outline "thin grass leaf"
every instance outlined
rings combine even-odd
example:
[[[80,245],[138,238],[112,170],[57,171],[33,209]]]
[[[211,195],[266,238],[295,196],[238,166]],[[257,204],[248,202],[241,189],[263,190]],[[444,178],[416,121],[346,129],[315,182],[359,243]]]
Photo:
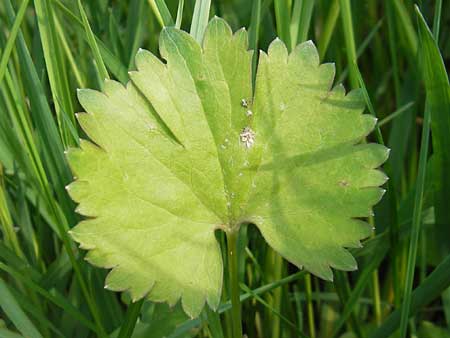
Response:
[[[176,19],[175,26],[176,28],[180,29],[181,27],[183,16],[184,4],[184,0],[179,0],[178,2],[178,6]]]
[[[4,328],[0,328],[0,337],[5,338],[25,338],[19,334]]]
[[[339,1],[341,0],[332,0],[323,28],[321,36],[318,42],[318,47],[320,59],[323,60],[328,49],[329,44],[335,30],[336,23],[339,17],[340,8]]]
[[[430,31],[419,9],[415,8],[418,16],[419,36],[419,40],[422,52],[423,74],[423,78],[426,92],[426,107],[431,115],[431,124],[433,148],[433,174],[435,185],[435,191],[434,195],[436,224],[437,241],[441,257],[449,253],[448,243],[443,239],[450,235],[448,224],[450,224],[450,210],[447,203],[450,199],[450,179],[448,172],[450,165],[450,154],[448,150],[450,145],[450,140],[448,136],[450,128],[450,86],[446,68],[436,40],[432,37],[438,35],[437,29],[439,24],[435,20],[434,33]],[[443,295],[444,309],[448,325],[450,322],[450,290],[446,290]],[[436,14],[437,16],[440,10],[438,6]]]
[[[315,1],[311,1],[295,0],[292,12],[292,16],[290,24],[291,40],[291,50],[298,44],[303,42],[307,40],[309,30],[310,30],[311,21],[315,4]]]
[[[199,42],[201,45],[205,31],[208,24],[210,7],[211,3],[211,0],[196,0],[195,3],[194,11],[191,23],[190,33],[198,43]]]
[[[174,26],[174,21],[166,4],[164,0],[148,0],[149,4],[156,16],[158,21],[162,27]]]
[[[36,305],[29,300],[29,296],[25,294],[21,293],[16,289],[12,289],[11,292],[21,306],[24,311],[32,318],[34,318],[37,323],[39,323],[41,328],[50,330],[43,334],[48,337],[51,331],[57,336],[64,338],[66,336],[54,325],[57,323],[52,323],[48,318],[43,315],[41,311],[37,311]],[[38,304],[42,306],[42,303]],[[0,337],[4,337],[0,335]]]
[[[70,66],[72,70],[74,76],[79,87],[85,87],[86,83],[84,78],[82,74],[79,63],[75,60],[74,56],[70,48],[63,28],[61,25],[59,18],[55,16],[55,25],[57,30],[58,36]],[[67,121],[67,115],[65,120]]]
[[[35,0],[34,2],[41,41],[44,54],[45,62],[53,99],[55,107],[60,133],[63,143],[67,147],[76,144],[70,137],[70,133],[63,127],[61,114],[66,112],[70,120],[75,124],[74,115],[73,116],[74,109],[72,99],[72,95],[69,86],[65,64],[61,53],[63,49],[60,45],[54,20],[54,12],[51,0]],[[63,105],[61,106],[57,99],[58,96]]]
[[[51,293],[43,288],[34,281],[29,278],[29,276],[24,275],[15,269],[0,262],[0,269],[7,273],[19,281],[32,290],[36,292],[45,298],[52,303],[64,310],[64,312],[71,316],[81,324],[95,332],[101,335],[101,333],[96,326],[96,325],[89,320],[77,309],[61,294],[53,289]]]
[[[219,313],[208,308],[206,308],[204,312],[204,320],[206,321],[209,333],[210,333],[211,337],[218,338],[224,338],[224,335],[222,327]]]
[[[251,18],[250,26],[249,31],[249,48],[254,51],[252,57],[252,82],[254,86],[256,79],[256,70],[258,58],[258,52],[257,54],[261,22],[261,0],[255,0],[253,2]]]
[[[347,300],[341,313],[339,318],[334,326],[333,332],[331,336],[336,337],[343,326],[350,316],[354,310],[360,299],[360,298],[371,279],[373,273],[378,267],[386,255],[388,251],[388,247],[380,247],[373,256],[371,256],[368,264],[364,266],[358,277],[356,284],[352,289],[352,291]]]
[[[16,232],[14,229],[14,227],[10,212],[7,204],[6,191],[4,181],[3,167],[0,163],[0,228],[2,231],[3,236],[3,240],[12,248],[19,257],[23,257],[23,252],[19,243]]]
[[[433,34],[435,41],[439,41],[439,35],[441,18],[442,6],[442,0],[436,0],[434,17],[433,24]]]
[[[405,104],[395,111],[391,113],[384,118],[378,122],[378,127],[380,127],[380,128],[394,119],[398,117],[405,112],[407,112],[413,105],[414,107],[415,102],[412,101]]]
[[[249,287],[242,283],[241,282],[240,286],[243,291],[247,293],[248,293],[266,308],[272,313],[279,318],[285,323],[289,326],[294,329],[299,336],[300,337],[304,338],[308,338],[308,336],[307,336],[297,329],[296,325],[280,313],[281,312],[273,307],[262,298],[259,295],[255,294]]]
[[[262,286],[252,290],[252,294],[248,292],[240,295],[240,301],[241,303],[251,298],[255,295],[261,295],[271,291],[282,286],[298,280],[302,278],[307,274],[306,271],[299,271],[295,273],[274,282],[266,284]],[[176,333],[170,336],[170,338],[180,337],[181,336],[196,326],[199,325],[200,321],[199,319],[195,319],[187,321],[180,325]],[[231,303],[232,302],[228,301],[220,305],[219,309],[217,310],[219,313],[223,313],[231,309]]]
[[[131,337],[135,327],[138,317],[139,317],[142,305],[143,305],[144,299],[139,300],[141,301],[130,303],[127,310],[124,323],[121,326],[118,338],[127,338]]]
[[[143,28],[145,21],[146,11],[145,2],[142,0],[134,0],[130,2],[129,11],[127,19],[127,28],[126,32],[127,42],[125,47],[129,54],[127,55],[129,68],[134,64],[134,56],[142,42],[143,36]]]
[[[347,60],[349,65],[350,83],[352,88],[358,88],[358,82],[355,68],[352,65],[357,58],[354,35],[352,14],[350,0],[340,0],[340,11],[342,22],[343,28],[343,32],[345,43]]]
[[[406,6],[404,2],[400,0],[393,0],[392,2],[395,9],[397,13],[396,17],[398,25],[406,38],[407,46],[409,49],[411,56],[415,57],[417,53],[418,39],[417,34],[412,23],[411,17],[407,10]]]
[[[13,25],[10,31],[10,33],[4,49],[0,59],[0,82],[2,81],[5,73],[9,58],[15,42],[17,35],[20,30],[20,26],[24,17],[29,1],[30,0],[23,0],[19,9]]]
[[[101,79],[110,79],[109,75],[107,71],[94,35],[91,28],[86,14],[84,10],[82,5],[81,0],[78,0],[77,5],[78,3],[78,8],[81,16],[84,29],[86,37],[86,41],[87,41],[93,54],[95,60],[96,66],[97,71]]]
[[[120,82],[125,83],[128,81],[128,72],[127,68],[113,52],[109,50],[103,42],[97,37],[95,37],[96,43],[100,51],[102,59],[105,63],[111,72]],[[76,30],[85,40],[87,37],[84,28],[83,21],[59,0],[52,0],[55,5],[60,9]]]
[[[366,50],[382,26],[382,20],[379,20],[377,23],[371,30],[364,39],[362,43],[358,46],[356,53],[357,59],[357,61]],[[353,66],[350,63],[342,72],[337,81],[339,83],[343,82],[347,77],[349,73],[349,69]]]
[[[0,306],[3,310],[8,318],[13,322],[15,326],[25,337],[34,338],[42,338],[41,334],[26,315],[12,294],[7,285],[1,277],[0,279]]]
[[[450,254],[441,262],[425,280],[411,293],[411,305],[409,313],[409,317],[413,315],[422,308],[441,295],[444,290],[450,286]],[[369,338],[384,338],[388,337],[399,327],[400,323],[401,314],[403,307],[401,307],[393,312],[386,318],[381,326],[370,334],[369,333]]]
[[[291,46],[290,37],[290,26],[291,18],[290,14],[291,10],[289,3],[289,1],[281,0],[274,0],[274,5],[276,24],[277,35],[287,46]]]

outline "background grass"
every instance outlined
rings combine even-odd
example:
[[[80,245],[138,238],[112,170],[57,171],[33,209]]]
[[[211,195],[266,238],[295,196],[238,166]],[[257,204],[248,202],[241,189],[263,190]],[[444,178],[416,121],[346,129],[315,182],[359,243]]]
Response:
[[[416,9],[412,0],[225,0],[221,1],[199,0],[95,0],[1,0],[0,8],[0,337],[230,337],[232,333],[227,281],[224,288],[223,301],[218,313],[205,309],[199,318],[190,321],[179,308],[145,302],[131,304],[127,296],[105,291],[102,285],[106,271],[89,266],[66,232],[80,220],[64,188],[72,178],[64,157],[64,150],[77,144],[82,133],[76,124],[74,114],[81,108],[75,98],[76,88],[101,88],[104,79],[111,77],[125,84],[137,49],[142,47],[157,53],[158,34],[164,25],[175,25],[189,32],[199,41],[208,19],[214,14],[225,18],[235,30],[243,26],[248,28],[251,49],[265,49],[277,35],[291,48],[308,38],[316,42],[323,62],[335,61],[337,70],[336,83],[344,83],[348,88],[363,87],[369,111],[379,118],[378,127],[368,138],[387,145],[392,151],[385,169],[390,178],[385,196],[369,220],[375,227],[373,236],[364,242],[364,247],[353,251],[358,260],[359,270],[351,273],[335,272],[335,284],[324,282],[290,265],[266,245],[254,226],[242,226],[239,242],[239,274],[244,332],[250,337],[407,337],[433,338],[450,337],[450,104],[450,90],[445,62],[450,61],[450,1],[418,1]]]

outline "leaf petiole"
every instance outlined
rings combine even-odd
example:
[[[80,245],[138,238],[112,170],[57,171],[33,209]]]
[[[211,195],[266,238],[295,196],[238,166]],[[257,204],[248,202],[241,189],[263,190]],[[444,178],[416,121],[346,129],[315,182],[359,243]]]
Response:
[[[240,291],[238,273],[237,241],[239,232],[238,228],[234,227],[226,231],[227,241],[228,271],[229,279],[230,294],[232,307],[231,312],[233,333],[232,336],[234,338],[242,338],[242,325],[241,314],[240,295]]]

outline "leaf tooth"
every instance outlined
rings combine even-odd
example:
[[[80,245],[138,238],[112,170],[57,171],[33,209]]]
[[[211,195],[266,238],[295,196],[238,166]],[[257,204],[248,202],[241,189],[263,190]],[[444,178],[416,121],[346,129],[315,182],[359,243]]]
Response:
[[[324,63],[319,66],[319,73],[320,73],[319,77],[321,80],[321,84],[325,85],[325,89],[327,92],[331,90],[334,80],[336,71],[335,64],[333,63]]]
[[[328,98],[339,99],[337,98],[342,98],[344,97],[346,93],[345,88],[342,83],[338,83],[340,84],[335,85],[331,91],[329,96],[328,97]]]
[[[181,296],[181,301],[182,307],[186,314],[192,319],[198,317],[205,304],[206,298],[204,295],[200,295],[198,294],[194,295],[190,293],[186,293]]]
[[[333,254],[333,261],[331,265],[333,268],[345,271],[352,271],[357,270],[357,263],[355,259],[348,251],[348,250],[341,248],[340,248],[334,251]]]
[[[280,62],[287,63],[288,57],[288,51],[286,46],[284,42],[277,37],[270,43],[267,54],[268,54],[269,58],[269,59],[276,60],[272,62]]]
[[[124,291],[129,290],[130,286],[129,287],[130,281],[130,276],[126,273],[124,271],[122,267],[120,266],[116,266],[109,272],[106,278],[105,284],[108,285],[108,289],[114,291]]]
[[[109,79],[106,79],[104,85],[103,91],[107,96],[111,97],[114,95],[126,96],[126,90],[124,86],[124,85],[117,81]]]
[[[306,66],[314,67],[318,67],[320,63],[319,55],[316,47],[312,40],[308,40],[296,46],[289,56],[289,63],[300,62]]]
[[[329,265],[329,264],[322,262],[312,262],[316,264],[306,264],[304,265],[305,269],[316,276],[317,276],[325,280],[332,282],[333,280],[333,273]]]

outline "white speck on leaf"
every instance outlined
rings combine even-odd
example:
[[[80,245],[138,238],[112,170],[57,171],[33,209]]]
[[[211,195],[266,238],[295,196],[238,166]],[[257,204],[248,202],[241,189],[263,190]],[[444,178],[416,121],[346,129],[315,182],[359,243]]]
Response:
[[[247,116],[249,117],[253,115],[253,112],[250,110],[249,109],[246,113]]]
[[[240,139],[243,144],[244,144],[246,148],[248,148],[252,147],[255,141],[255,137],[256,135],[254,131],[249,127],[245,127],[240,134]]]
[[[245,108],[249,107],[248,106],[248,101],[246,99],[242,99],[241,102],[241,106]]]

